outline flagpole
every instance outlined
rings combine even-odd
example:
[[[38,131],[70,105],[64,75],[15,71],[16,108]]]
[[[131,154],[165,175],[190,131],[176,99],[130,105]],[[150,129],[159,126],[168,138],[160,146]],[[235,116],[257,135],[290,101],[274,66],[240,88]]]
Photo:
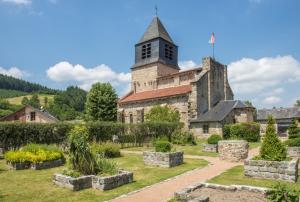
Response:
[[[212,44],[213,50],[213,60],[214,58],[214,43]]]

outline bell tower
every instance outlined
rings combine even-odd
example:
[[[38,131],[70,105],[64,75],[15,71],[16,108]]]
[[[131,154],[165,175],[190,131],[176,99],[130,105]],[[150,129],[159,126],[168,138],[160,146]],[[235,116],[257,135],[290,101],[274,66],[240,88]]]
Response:
[[[156,89],[156,78],[168,74],[177,72],[181,69],[178,66],[178,47],[174,43],[170,36],[161,22],[159,18],[156,15],[152,20],[146,31],[143,35],[139,41],[135,46],[135,63],[131,69],[132,71],[132,90],[135,92],[139,92],[151,90]]]

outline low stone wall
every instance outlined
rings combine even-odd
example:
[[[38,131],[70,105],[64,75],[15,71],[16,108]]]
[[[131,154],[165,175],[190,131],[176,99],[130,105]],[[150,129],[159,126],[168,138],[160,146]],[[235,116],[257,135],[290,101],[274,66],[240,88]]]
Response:
[[[31,169],[38,170],[51,168],[61,166],[64,164],[64,160],[62,159],[56,159],[58,160],[48,161],[47,161],[39,163],[35,163],[31,164]]]
[[[155,152],[145,151],[147,152],[143,152],[143,159],[145,164],[147,165],[151,165],[163,167],[173,167],[179,165],[183,163],[183,152],[170,152],[166,153],[160,152]]]
[[[287,155],[290,157],[300,157],[300,147],[288,147],[287,150]]]
[[[104,190],[108,190],[121,186],[125,184],[131,183],[133,180],[133,174],[132,172],[122,171],[118,171],[120,172],[116,175],[104,177],[94,176],[92,178],[92,187],[96,189]]]
[[[216,144],[203,144],[203,148],[202,151],[205,152],[216,152],[214,153],[218,152],[218,145]]]
[[[237,162],[242,161],[248,157],[248,151],[249,145],[247,141],[241,140],[223,140],[218,142],[218,151],[220,159],[225,160],[232,162]]]
[[[64,159],[57,159],[57,160],[41,162],[39,163],[32,163],[28,162],[16,163],[7,162],[7,163],[12,169],[17,170],[29,169],[30,168],[36,170],[46,169],[60,166],[64,164]]]
[[[243,185],[229,185],[231,186],[222,185],[207,183],[198,183],[185,188],[180,190],[174,193],[174,198],[179,201],[185,202],[189,201],[199,201],[198,198],[195,200],[193,197],[193,192],[203,188],[209,188],[213,190],[219,190],[223,191],[236,192],[245,190],[250,192],[259,193],[265,196],[266,196],[269,189],[265,188],[256,187]],[[206,197],[201,201],[209,201],[209,199],[210,198]]]
[[[14,170],[21,170],[28,169],[30,168],[30,164],[29,162],[15,163],[7,162],[8,165]]]
[[[275,161],[253,160],[245,160],[244,163],[244,174],[245,176],[270,179],[281,180],[292,182],[296,182],[298,177],[298,158],[297,158],[290,161]]]
[[[78,191],[84,189],[93,187],[92,186],[92,179],[93,175],[78,177],[79,178],[75,178],[68,176],[60,174],[54,174],[53,179],[54,184],[58,185],[58,186],[67,188],[73,191]]]

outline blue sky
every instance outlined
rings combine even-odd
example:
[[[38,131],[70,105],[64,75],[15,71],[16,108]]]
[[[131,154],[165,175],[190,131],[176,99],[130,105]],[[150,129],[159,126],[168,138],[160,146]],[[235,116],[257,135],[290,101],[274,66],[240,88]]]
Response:
[[[143,34],[155,13],[154,6],[158,5],[158,15],[174,41],[179,47],[179,57],[180,65],[184,68],[191,68],[201,64],[201,57],[211,55],[211,48],[208,42],[211,32],[215,32],[216,38],[215,56],[218,61],[228,65],[229,77],[236,99],[251,100],[257,107],[290,106],[300,97],[300,14],[299,10],[300,1],[294,0],[230,0],[226,1],[216,0],[191,0],[187,1],[155,0],[112,0],[108,1],[96,0],[0,0],[0,72],[31,81],[37,82],[50,87],[63,89],[70,84],[80,86],[87,90],[94,81],[111,82],[122,96],[127,90],[130,79],[130,68],[134,62],[134,46]]]

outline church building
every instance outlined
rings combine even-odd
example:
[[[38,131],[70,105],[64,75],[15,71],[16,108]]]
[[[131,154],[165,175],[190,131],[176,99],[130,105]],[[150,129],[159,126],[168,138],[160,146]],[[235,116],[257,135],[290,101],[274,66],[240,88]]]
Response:
[[[131,68],[131,91],[119,100],[118,105],[118,120],[127,123],[135,123],[144,121],[144,116],[154,105],[168,105],[179,112],[186,129],[190,128],[194,131],[196,135],[210,134],[217,131],[221,136],[221,130],[210,130],[210,127],[221,127],[226,123],[232,123],[239,120],[252,121],[253,119],[252,108],[239,101],[233,101],[234,95],[228,81],[227,70],[227,66],[220,63],[210,57],[203,57],[201,66],[193,69],[182,71],[178,65],[178,47],[173,41],[158,17],[155,16],[144,34],[135,46],[135,63]],[[230,109],[224,111],[222,120],[212,120],[215,118],[208,115],[216,106],[218,110],[223,107],[228,107],[229,105]],[[236,119],[236,112],[242,116],[246,116],[246,119]],[[227,118],[228,115],[233,118]],[[214,123],[220,123],[219,125]],[[204,119],[200,118],[207,117]]]

